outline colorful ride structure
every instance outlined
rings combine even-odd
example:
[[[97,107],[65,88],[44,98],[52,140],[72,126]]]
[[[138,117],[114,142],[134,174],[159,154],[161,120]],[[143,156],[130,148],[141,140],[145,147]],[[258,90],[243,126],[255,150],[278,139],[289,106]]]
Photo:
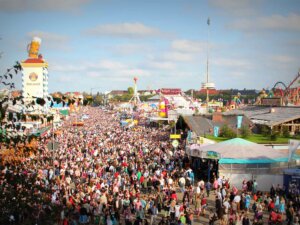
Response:
[[[299,71],[295,78],[291,81],[291,83],[287,86],[282,82],[280,81],[276,82],[272,89],[273,97],[281,98],[284,105],[300,105],[300,71]]]
[[[163,118],[167,118],[168,116],[168,100],[165,98],[161,98],[160,102],[159,103],[159,117]]]

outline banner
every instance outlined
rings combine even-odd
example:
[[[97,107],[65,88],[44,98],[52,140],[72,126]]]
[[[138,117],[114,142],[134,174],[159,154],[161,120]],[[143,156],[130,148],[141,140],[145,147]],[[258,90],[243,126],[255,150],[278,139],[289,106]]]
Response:
[[[241,128],[243,116],[237,116],[237,127],[238,129]]]
[[[214,137],[218,137],[219,131],[219,126],[214,126]]]
[[[289,142],[289,156],[288,160],[289,162],[292,158],[297,149],[300,145],[300,141],[298,140],[294,140],[290,139]]]
[[[191,142],[192,140],[192,131],[190,129],[188,132],[187,138],[188,142]]]

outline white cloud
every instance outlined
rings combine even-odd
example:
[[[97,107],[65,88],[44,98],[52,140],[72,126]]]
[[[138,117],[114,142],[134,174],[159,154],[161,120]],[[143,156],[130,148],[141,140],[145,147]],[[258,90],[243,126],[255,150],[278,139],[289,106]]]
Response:
[[[241,59],[223,58],[217,58],[213,60],[212,59],[212,64],[221,67],[227,67],[242,68],[247,69],[251,68],[251,63],[247,61]]]
[[[185,62],[190,62],[195,60],[194,56],[196,55],[193,54],[185,53],[173,51],[169,52],[166,53],[162,55],[164,56],[162,58],[168,61],[172,61]]]
[[[51,64],[49,64],[49,69],[50,71],[54,71],[68,73],[78,72],[83,71],[87,69],[87,67],[79,64],[71,64],[65,63],[59,62],[61,63],[55,62],[51,62]]]
[[[114,47],[114,52],[121,55],[138,54],[145,54],[147,52],[152,52],[153,48],[150,47],[150,46],[143,44],[122,44],[124,45],[119,45]]]
[[[105,70],[121,70],[126,68],[128,67],[124,64],[120,62],[109,60],[101,60],[100,62],[89,66],[92,68],[93,68]]]
[[[103,60],[96,62],[82,62],[78,63],[74,62],[73,64],[62,62],[54,62],[49,66],[49,70],[54,74],[56,73],[73,74],[80,74],[85,75],[91,78],[101,78],[108,79],[118,77],[132,77],[136,76],[141,77],[150,76],[151,72],[146,69],[141,69],[135,66],[131,66],[131,65],[116,61],[108,60]]]
[[[141,23],[122,23],[120,24],[106,24],[97,26],[86,31],[85,33],[94,36],[102,36],[115,37],[136,38],[157,37],[166,37],[170,35],[166,33],[157,28],[147,26]]]
[[[47,40],[45,41],[62,42],[67,42],[69,38],[66,36],[53,33],[46,32],[40,31],[32,31],[27,34],[27,36],[32,37],[37,36],[41,38]]]
[[[47,48],[64,50],[68,50],[70,49],[69,42],[69,37],[65,35],[61,35],[59,34],[41,31],[34,31],[27,33],[27,36],[31,38],[36,36],[42,39],[42,41],[41,45],[43,45],[47,46]]]
[[[148,70],[142,69],[129,69],[122,71],[122,75],[123,73],[124,75],[132,78],[135,77],[146,77],[151,76],[152,73]]]
[[[275,55],[271,57],[271,60],[275,61],[277,63],[284,63],[282,64],[288,63],[292,63],[297,62],[297,58],[287,55]]]
[[[140,69],[132,69],[128,68],[123,70],[103,71],[88,71],[85,73],[88,77],[93,78],[101,78],[107,80],[108,78],[111,79],[120,79],[133,80],[134,77],[139,77],[137,78],[143,77],[147,77],[151,75],[151,72],[146,70]]]
[[[293,13],[290,14],[286,16],[280,15],[273,15],[265,17],[260,17],[248,19],[241,19],[237,20],[228,26],[231,28],[246,31],[258,31],[271,30],[278,31],[276,30],[296,31],[300,32],[300,15]]]
[[[64,83],[68,82],[72,82],[73,80],[72,76],[59,76],[57,79],[58,81]]]
[[[164,61],[150,61],[144,64],[145,69],[146,68],[152,70],[175,70],[176,68],[176,64],[174,62]]]
[[[22,11],[69,11],[76,10],[83,5],[84,5],[90,2],[90,0],[62,0],[64,1],[58,0],[1,0],[0,3],[0,11],[5,11],[3,12],[11,11],[15,12]]]
[[[176,40],[171,43],[171,48],[174,50],[182,52],[199,53],[205,51],[206,51],[207,47],[207,43],[205,42],[198,41],[184,40]]]
[[[246,76],[244,72],[242,71],[230,71],[228,74],[229,77],[233,77],[238,78],[245,77]]]
[[[263,1],[261,0],[210,0],[209,3],[212,6],[222,10],[227,13],[233,15],[243,16],[248,15],[253,15],[258,13],[260,6]]]

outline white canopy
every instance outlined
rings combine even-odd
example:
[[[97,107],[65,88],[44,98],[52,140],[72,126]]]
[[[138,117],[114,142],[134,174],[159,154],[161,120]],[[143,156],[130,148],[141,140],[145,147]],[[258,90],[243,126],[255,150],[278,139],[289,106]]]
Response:
[[[267,147],[263,145],[252,142],[239,138],[232,139],[215,144],[201,147],[197,150],[202,152],[198,155],[206,159],[204,152],[205,153],[216,153],[214,154],[207,154],[210,155],[218,155],[220,159],[220,163],[262,163],[283,162],[287,162],[288,153],[285,151],[276,150],[270,147]],[[207,158],[211,158],[209,156]]]

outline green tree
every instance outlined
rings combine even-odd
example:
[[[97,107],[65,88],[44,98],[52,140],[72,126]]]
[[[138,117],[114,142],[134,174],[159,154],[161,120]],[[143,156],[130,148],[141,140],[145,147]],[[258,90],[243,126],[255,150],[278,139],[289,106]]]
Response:
[[[133,87],[129,87],[127,88],[128,94],[132,95],[133,93],[134,95],[134,91]]]
[[[100,95],[96,95],[93,100],[93,104],[97,106],[101,105],[103,102],[103,97]]]
[[[262,126],[261,129],[261,134],[265,137],[269,136],[270,134],[270,129],[266,126]]]
[[[284,126],[282,132],[282,136],[286,138],[289,138],[290,136],[289,128],[286,126]]]
[[[236,134],[233,129],[232,129],[227,125],[226,124],[222,126],[220,130],[220,135],[221,137],[230,138],[235,138],[236,136]]]
[[[251,135],[251,131],[249,127],[247,126],[245,126],[243,125],[240,130],[241,136],[242,138],[246,138],[250,136]]]
[[[269,136],[271,141],[276,141],[279,135],[279,133],[275,131],[273,131],[269,134],[271,135]]]

